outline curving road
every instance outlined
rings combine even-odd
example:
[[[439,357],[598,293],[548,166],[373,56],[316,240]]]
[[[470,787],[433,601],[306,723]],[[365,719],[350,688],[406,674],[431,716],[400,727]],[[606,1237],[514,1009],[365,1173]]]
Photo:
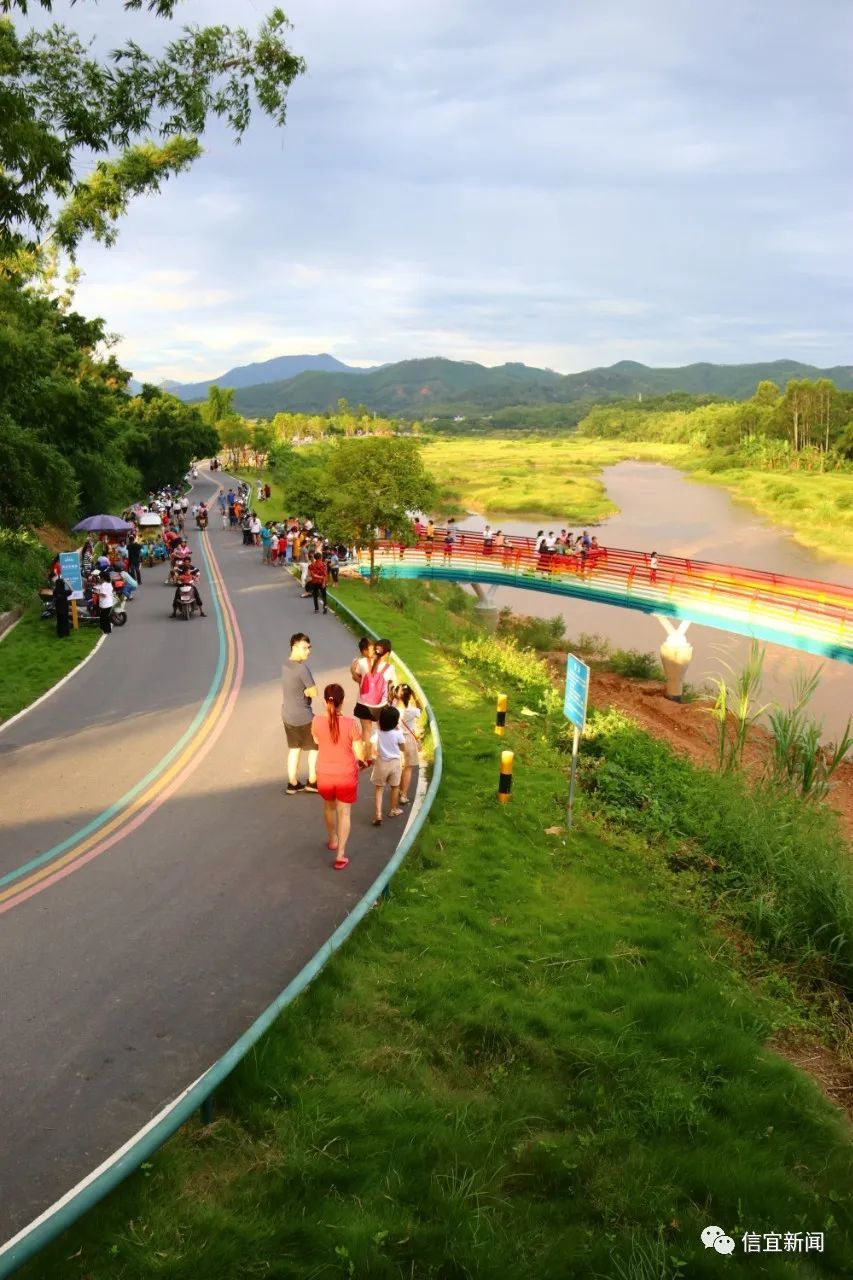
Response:
[[[280,717],[279,673],[292,631],[307,630],[314,644],[310,664],[319,686],[335,678],[345,686],[349,711],[356,693],[347,668],[356,651],[353,638],[332,615],[316,615],[289,574],[261,564],[259,549],[242,547],[240,534],[222,531],[215,516],[206,539],[190,536],[197,563],[206,556],[201,590],[208,618],[172,622],[163,569],[147,572],[125,628],[109,637],[92,660],[42,704],[0,733],[0,923],[3,957],[3,1034],[0,1043],[0,1105],[4,1138],[0,1152],[0,1242],[8,1239],[100,1163],[225,1051],[308,960],[363,894],[393,850],[402,830],[393,821],[371,828],[371,787],[365,778],[354,814],[349,867],[343,875],[332,873],[318,796],[283,794],[285,746]],[[203,471],[195,495],[211,497],[218,485]]]

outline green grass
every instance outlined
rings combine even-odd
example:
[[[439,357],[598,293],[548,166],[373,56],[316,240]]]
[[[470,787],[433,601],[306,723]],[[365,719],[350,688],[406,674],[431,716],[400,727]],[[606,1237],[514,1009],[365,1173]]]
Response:
[[[502,515],[550,517],[569,527],[601,521],[618,510],[606,496],[600,477],[601,468],[632,458],[678,465],[690,454],[689,446],[610,440],[578,440],[564,437],[553,439],[460,439],[430,442],[424,449],[424,461],[439,483],[443,508],[448,512],[476,511],[496,518]]]
[[[692,473],[696,480],[719,485],[725,488],[738,500],[746,503],[773,523],[789,529],[800,543],[835,559],[853,561],[853,472],[812,473],[746,470],[739,468],[710,472],[700,468]]]
[[[611,836],[588,809],[572,837],[546,830],[564,823],[567,759],[555,743],[555,699],[533,655],[516,649],[500,655],[473,634],[464,596],[396,583],[388,599],[355,582],[341,585],[340,595],[411,663],[431,698],[443,733],[446,774],[430,820],[385,901],[231,1078],[211,1126],[190,1125],[140,1172],[22,1273],[29,1280],[232,1279],[236,1277],[436,1277],[629,1277],[640,1280],[731,1275],[849,1276],[849,1131],[808,1079],[765,1048],[779,1009],[751,991],[735,970],[733,948],[714,930],[694,878],[674,875],[654,848],[623,828]],[[737,1252],[725,1261],[701,1248],[699,1232],[711,1222],[730,1231],[826,1231],[826,1252],[776,1259]],[[515,750],[514,795],[507,807],[495,802],[500,748]],[[493,736],[497,679],[511,695],[508,738]]]
[[[267,470],[258,471],[248,468],[232,473],[250,484],[252,496],[251,505],[263,522],[271,520],[284,520],[294,513],[284,510],[281,485],[274,478],[273,473]],[[260,503],[255,502],[256,485],[259,480],[262,484],[269,483],[271,490],[270,499]]]
[[[99,628],[85,625],[65,639],[57,639],[55,622],[40,619],[41,606],[37,604],[29,608],[16,626],[0,643],[0,722],[5,721],[39,697],[70,671],[92,651],[100,635]]]

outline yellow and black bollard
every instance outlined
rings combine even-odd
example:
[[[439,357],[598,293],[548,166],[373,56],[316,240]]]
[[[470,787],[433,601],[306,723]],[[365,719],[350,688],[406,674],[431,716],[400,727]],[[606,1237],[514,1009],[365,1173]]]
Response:
[[[511,795],[514,755],[513,751],[506,750],[501,752],[498,798],[500,803],[507,803]]]
[[[497,705],[495,731],[496,736],[504,736],[505,730],[508,699],[506,694],[498,694],[497,699]]]

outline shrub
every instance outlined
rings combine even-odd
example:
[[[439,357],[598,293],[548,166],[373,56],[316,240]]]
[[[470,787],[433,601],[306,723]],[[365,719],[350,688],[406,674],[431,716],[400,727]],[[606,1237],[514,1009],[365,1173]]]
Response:
[[[519,647],[514,637],[506,639],[497,636],[485,635],[463,639],[460,645],[460,655],[464,663],[475,668],[486,679],[499,684],[509,683],[526,696],[534,705],[547,712],[558,710],[561,704],[560,695],[554,687],[547,667],[532,650]]]
[[[6,610],[28,603],[44,579],[50,560],[49,554],[34,535],[24,530],[16,530],[0,527],[0,610]]]
[[[591,712],[581,758],[581,780],[585,791],[595,797],[595,809],[612,823],[634,831],[669,853],[684,841],[695,842],[705,855],[705,879],[720,904],[774,956],[807,968],[815,978],[830,979],[853,991],[853,883],[845,846],[833,815],[767,785],[750,790],[741,773],[722,775],[697,768],[633,724],[621,711]]]
[[[615,649],[610,653],[607,663],[609,669],[625,677],[650,680],[663,678],[663,672],[657,657],[653,652],[644,652],[634,649]]]

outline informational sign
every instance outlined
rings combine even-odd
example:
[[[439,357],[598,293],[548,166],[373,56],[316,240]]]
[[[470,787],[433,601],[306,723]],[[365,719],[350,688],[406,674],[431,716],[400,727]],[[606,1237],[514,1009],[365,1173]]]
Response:
[[[585,724],[590,676],[590,668],[573,655],[569,654],[567,660],[567,669],[563,714],[577,729],[582,730]]]
[[[580,736],[585,724],[590,676],[590,668],[573,655],[569,654],[567,660],[567,671],[563,713],[573,726],[573,741],[569,796],[567,812],[567,829],[571,831],[573,819],[573,806],[577,769]]]
[[[82,592],[83,586],[79,553],[75,551],[60,553],[60,574],[75,592]]]

